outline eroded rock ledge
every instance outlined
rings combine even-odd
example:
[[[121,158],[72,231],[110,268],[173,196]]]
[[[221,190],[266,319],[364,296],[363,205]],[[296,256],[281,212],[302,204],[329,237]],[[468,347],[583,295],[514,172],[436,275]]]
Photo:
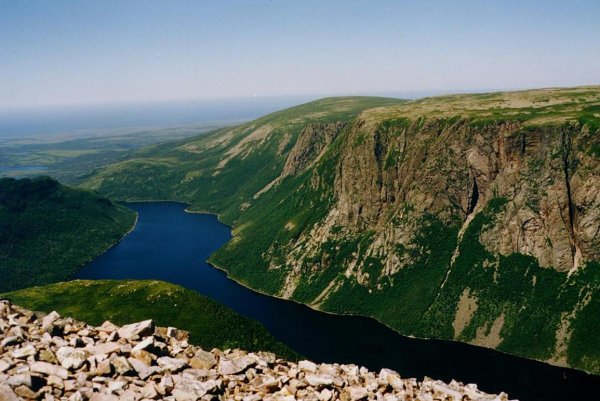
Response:
[[[297,400],[331,401],[335,400],[354,401],[362,400],[403,401],[465,400],[504,401],[508,399],[507,394],[491,395],[480,392],[474,384],[465,385],[453,381],[449,384],[427,378],[423,381],[401,378],[397,372],[385,368],[376,373],[355,365],[317,364],[306,360],[296,363],[284,361],[269,353],[250,353],[239,350],[213,350],[209,352],[188,343],[187,333],[171,327],[165,328],[157,327],[149,320],[120,327],[108,322],[98,327],[93,327],[53,312],[47,315],[23,309],[6,301],[0,301],[0,401],[29,400],[109,401],[168,400],[180,401],[217,400],[251,401],[266,400],[292,401]]]

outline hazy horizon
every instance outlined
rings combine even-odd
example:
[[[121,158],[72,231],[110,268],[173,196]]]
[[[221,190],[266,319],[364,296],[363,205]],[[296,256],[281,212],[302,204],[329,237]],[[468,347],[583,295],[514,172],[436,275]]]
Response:
[[[537,0],[524,2],[460,1],[450,3],[441,1],[406,2],[392,1],[233,1],[223,2],[171,1],[43,1],[20,2],[0,0],[0,109],[13,112],[27,109],[95,105],[261,98],[294,97],[421,92],[444,93],[600,84],[600,48],[593,38],[600,37],[600,2],[591,0],[567,3]]]
[[[352,94],[344,93],[295,96],[228,98],[140,102],[127,102],[99,104],[65,105],[41,106],[22,109],[0,109],[0,138],[4,139],[67,134],[85,134],[85,131],[94,131],[121,128],[154,128],[184,126],[221,125],[233,124],[251,120],[290,107],[331,96],[371,96],[388,97],[411,100],[431,96],[462,93],[491,92],[505,90],[516,90],[529,88],[503,88],[477,91],[461,90],[450,91],[446,90],[416,91],[381,93],[360,93]]]
[[[133,102],[109,104],[96,104],[40,107],[20,110],[0,110],[0,138],[15,138],[31,136],[66,134],[83,134],[88,131],[122,128],[152,128],[159,127],[225,125],[249,120],[274,111],[297,104],[304,99],[294,98],[270,99],[246,99],[179,101]]]
[[[478,90],[465,89],[393,92],[381,93],[342,93],[295,96],[254,97],[135,102],[125,102],[101,104],[64,105],[42,106],[20,109],[0,109],[0,139],[8,139],[65,134],[70,135],[78,135],[95,134],[99,131],[120,128],[129,129],[158,128],[192,126],[221,126],[249,121],[280,110],[327,97],[336,96],[364,96],[387,97],[410,100],[427,97],[469,93],[486,93],[504,91],[515,91],[541,88],[523,87],[521,88],[494,88]]]

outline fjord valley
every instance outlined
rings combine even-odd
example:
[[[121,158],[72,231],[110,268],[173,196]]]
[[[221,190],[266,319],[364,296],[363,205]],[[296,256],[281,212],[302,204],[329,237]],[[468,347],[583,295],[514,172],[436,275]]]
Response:
[[[108,320],[118,323],[126,323],[133,319],[142,320],[152,318],[164,326],[176,326],[189,332],[191,341],[207,348],[242,348],[250,350],[274,352],[283,357],[294,359],[299,356],[288,347],[279,342],[258,322],[243,317],[226,307],[194,291],[161,281],[109,280],[101,281],[70,280],[79,269],[115,244],[135,226],[137,213],[132,209],[115,203],[90,191],[65,186],[48,177],[19,179],[0,178],[0,298],[7,298],[32,309],[49,312],[56,310],[95,324]],[[3,338],[9,334],[0,332]]]
[[[191,203],[190,210],[217,212],[223,221],[233,226],[233,239],[210,260],[240,282],[259,291],[305,303],[322,310],[371,316],[404,334],[458,340],[561,365],[600,373],[600,345],[593,333],[598,325],[598,216],[600,87],[580,87],[437,97],[407,102],[376,98],[330,98],[282,111],[237,127],[223,129],[211,134],[139,150],[123,161],[99,169],[81,185],[117,199],[138,200],[170,199]]]
[[[3,2],[0,24],[0,401],[565,401],[598,399],[600,384],[600,50],[600,1],[554,2],[539,0],[503,2],[470,0],[372,1],[199,0],[74,2],[56,1]]]
[[[26,399],[76,397],[93,400],[104,397],[127,397],[141,389],[140,382],[155,390],[168,399],[196,399],[203,394],[192,391],[180,375],[188,377],[206,366],[209,349],[225,365],[230,358],[236,367],[242,362],[237,356],[250,352],[248,358],[261,357],[259,371],[269,368],[264,379],[294,364],[301,356],[275,338],[257,321],[243,317],[227,307],[199,293],[206,294],[238,310],[257,309],[271,315],[270,320],[291,333],[297,339],[291,342],[288,335],[280,336],[295,348],[304,350],[318,360],[361,361],[369,366],[406,367],[405,371],[420,378],[430,370],[437,353],[425,358],[431,349],[461,352],[452,344],[423,342],[419,345],[368,319],[325,315],[300,305],[257,294],[226,278],[220,271],[198,263],[198,254],[204,257],[226,241],[229,235],[216,242],[202,238],[208,234],[218,238],[217,231],[201,222],[211,219],[224,228],[213,216],[183,213],[184,204],[160,203],[125,204],[139,213],[136,227],[121,241],[74,275],[117,275],[122,277],[160,274],[167,279],[181,282],[194,290],[155,280],[77,280],[28,288],[0,294],[0,299],[9,299],[20,307],[1,301],[3,308],[0,314],[0,396],[4,399]],[[336,385],[330,389],[321,388],[340,367],[338,363],[318,365],[303,360],[299,366],[322,366],[308,382],[309,387],[297,379],[293,369],[287,377],[278,377],[267,389],[250,380],[255,369],[253,362],[236,368],[247,373],[249,383],[241,384],[244,391],[262,395],[284,396],[294,392],[299,397],[321,394],[355,394],[361,397],[374,395],[374,390],[352,374]],[[433,369],[439,377],[444,377],[450,384],[439,381],[407,379],[395,381],[397,394],[467,394],[471,397],[504,400],[507,395],[493,396],[451,380],[456,377],[477,378],[468,366],[468,360],[499,363],[502,359],[492,353],[466,349],[461,353],[466,363]],[[516,391],[522,384],[509,385],[509,377],[499,380],[477,379],[487,390],[506,387]],[[128,343],[123,332],[128,327],[145,327],[143,342]],[[133,319],[145,320],[138,324],[130,324],[107,338],[106,330]],[[212,369],[210,375],[232,383],[224,366]],[[164,341],[171,337],[184,340],[165,356]],[[179,210],[179,219],[172,213],[154,213],[159,221],[153,222],[148,211],[166,209]],[[373,346],[380,347],[381,341],[394,349],[393,353],[372,353]],[[93,337],[99,350],[110,350],[110,355],[95,354],[88,348]],[[29,220],[23,230],[39,234],[36,220]],[[97,383],[119,382],[119,389],[98,387]],[[181,229],[196,220],[200,223],[194,233]],[[562,372],[536,369],[546,379]],[[89,324],[102,324],[98,329],[74,321],[73,317],[85,320]],[[361,369],[361,376],[371,381],[378,376]],[[161,379],[171,379],[175,387],[160,387]],[[29,185],[31,179],[11,180],[16,185]],[[137,248],[148,257],[132,257],[131,251]],[[388,369],[382,369],[383,378],[398,374]],[[212,390],[216,396],[226,390],[219,384]],[[384,380],[378,393],[391,392]],[[172,370],[165,367],[168,360],[180,367]],[[121,264],[115,254],[126,255],[127,262]],[[527,368],[527,363],[519,363],[515,373]],[[206,380],[199,377],[193,382],[202,387]],[[359,369],[356,365],[340,365],[344,369]],[[14,196],[15,185],[3,195]],[[156,252],[171,255],[171,259],[156,256]],[[40,188],[33,187],[30,192],[42,195]],[[189,357],[183,365],[182,348]],[[92,211],[89,215],[90,219],[102,217]],[[577,382],[581,379],[568,373],[571,381]],[[293,387],[280,387],[290,379]],[[35,180],[55,183],[49,177]],[[158,244],[151,233],[160,233]],[[248,306],[241,309],[234,298]],[[137,377],[136,383],[127,384],[133,376]],[[153,333],[154,324],[161,325]]]

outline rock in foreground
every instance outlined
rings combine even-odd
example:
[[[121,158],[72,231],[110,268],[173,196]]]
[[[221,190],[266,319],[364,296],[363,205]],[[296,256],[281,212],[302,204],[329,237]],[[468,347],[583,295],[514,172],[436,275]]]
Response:
[[[448,384],[426,378],[423,382],[401,378],[397,372],[385,368],[377,374],[357,365],[317,364],[306,360],[296,363],[281,360],[269,353],[249,353],[239,350],[213,350],[209,352],[188,343],[187,333],[176,329],[155,327],[151,320],[119,327],[107,321],[100,327],[93,327],[53,312],[44,316],[0,300],[0,401],[27,400],[109,401],[168,400],[180,401],[217,400],[251,401],[272,400],[356,401],[360,400],[405,401],[463,400],[504,401],[508,399],[506,394],[489,395],[479,391],[475,385],[452,382]]]

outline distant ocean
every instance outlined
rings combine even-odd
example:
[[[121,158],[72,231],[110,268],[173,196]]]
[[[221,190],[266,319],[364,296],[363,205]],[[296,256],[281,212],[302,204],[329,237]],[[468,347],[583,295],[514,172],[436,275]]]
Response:
[[[84,134],[88,131],[122,128],[146,128],[197,125],[227,124],[250,120],[275,111],[312,100],[315,97],[282,97],[278,98],[252,98],[232,100],[176,102],[76,107],[52,108],[12,112],[0,111],[0,138],[20,138],[45,135],[70,134]]]
[[[167,102],[76,107],[56,107],[25,111],[0,111],[0,138],[20,138],[45,135],[93,133],[98,130],[107,130],[119,128],[155,128],[194,125],[230,124],[254,119],[273,112],[323,97],[318,95],[308,96],[273,97],[267,98],[256,97],[238,99]],[[374,94],[357,94],[362,95],[382,96],[411,99],[448,93],[447,91],[422,91],[420,92],[394,92]]]

